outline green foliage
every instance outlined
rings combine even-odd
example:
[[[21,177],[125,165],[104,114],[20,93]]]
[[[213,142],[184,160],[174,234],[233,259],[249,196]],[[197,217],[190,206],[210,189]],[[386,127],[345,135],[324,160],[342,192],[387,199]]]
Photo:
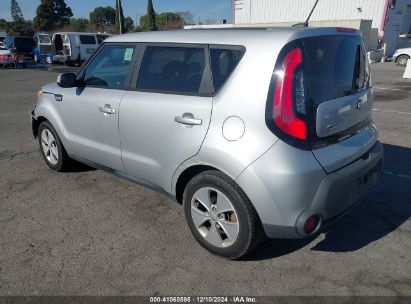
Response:
[[[123,10],[121,2],[121,0],[116,0],[115,22],[115,26],[116,30],[119,34],[121,34],[126,31],[124,30],[125,28]]]
[[[116,14],[116,12],[114,8],[110,6],[106,6],[108,7],[99,7],[95,8],[93,12],[90,13],[90,23],[103,30],[103,31],[106,30],[111,27],[115,24]]]
[[[124,20],[124,28],[123,32],[125,33],[129,32],[133,32],[134,30],[134,22],[132,18],[130,17],[126,17]]]
[[[141,17],[140,20],[140,24],[141,28],[145,31],[153,31],[157,30],[156,19],[156,14],[154,10],[152,0],[148,0],[147,11],[146,17],[143,23],[141,21]]]
[[[183,26],[183,20],[179,14],[170,12],[165,12],[156,16],[156,23],[159,30],[175,29],[182,28]]]
[[[20,22],[24,21],[24,18],[21,10],[17,1],[18,0],[11,0],[11,16],[13,21],[16,22]]]
[[[84,18],[74,18],[70,19],[70,31],[79,32],[83,32],[88,31],[90,25],[90,21],[88,19]]]
[[[46,31],[65,26],[70,23],[70,19],[73,15],[71,8],[67,6],[64,0],[41,0],[41,4],[38,6],[34,20],[34,26],[36,30],[42,31]]]
[[[34,32],[33,25],[31,21],[13,21],[11,22],[7,22],[6,27],[7,34],[10,36],[33,36]]]
[[[156,24],[158,30],[177,29],[182,28],[184,24],[184,20],[183,19],[179,13],[168,12],[164,12],[160,14],[155,16]],[[143,31],[149,31],[148,17],[149,16],[145,15],[140,17],[140,29]]]
[[[2,30],[6,30],[8,22],[4,19],[0,19],[0,29]]]

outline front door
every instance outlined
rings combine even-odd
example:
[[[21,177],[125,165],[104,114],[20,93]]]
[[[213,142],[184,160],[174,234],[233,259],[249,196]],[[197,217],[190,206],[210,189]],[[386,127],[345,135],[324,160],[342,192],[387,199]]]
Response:
[[[62,99],[58,108],[65,127],[65,136],[68,141],[69,153],[75,157],[93,162],[118,171],[123,171],[123,166],[121,160],[121,150],[118,130],[119,114],[119,107],[121,100],[125,93],[129,78],[129,71],[135,47],[131,45],[117,45],[107,44],[101,49],[86,67],[81,76],[84,86],[73,88],[64,89]]]
[[[180,164],[197,153],[200,148],[207,131],[210,120],[212,107],[212,97],[210,97],[208,84],[210,75],[206,57],[206,47],[200,46],[176,46],[146,45],[137,79],[133,79],[131,85],[134,89],[127,92],[122,100],[120,108],[120,122],[119,126],[122,149],[122,158],[126,171],[135,178],[166,190],[170,187],[172,176]]]

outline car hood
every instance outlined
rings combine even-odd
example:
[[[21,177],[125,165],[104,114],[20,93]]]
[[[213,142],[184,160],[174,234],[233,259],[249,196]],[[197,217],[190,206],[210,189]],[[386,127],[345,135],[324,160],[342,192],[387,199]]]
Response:
[[[0,55],[11,55],[11,52],[7,50],[0,50]]]

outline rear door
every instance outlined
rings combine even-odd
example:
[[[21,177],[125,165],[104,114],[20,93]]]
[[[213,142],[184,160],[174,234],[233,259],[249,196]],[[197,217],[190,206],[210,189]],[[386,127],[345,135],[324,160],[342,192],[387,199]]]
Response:
[[[139,63],[140,69],[136,71],[131,84],[132,89],[125,95],[121,103],[119,128],[122,147],[122,157],[125,168],[129,174],[147,184],[165,189],[169,188],[171,179],[178,166],[187,159],[195,155],[199,150],[207,131],[212,110],[211,81],[208,53],[208,47],[200,45],[166,44],[146,44],[141,53]]]
[[[371,121],[371,117],[373,102],[370,73],[363,42],[361,36],[352,34],[336,35],[311,37],[303,39],[306,55],[306,66],[308,71],[310,104],[314,111],[311,124],[314,137],[314,147],[313,152],[315,156],[327,172],[334,171],[357,159],[370,149],[377,139],[377,132]]]

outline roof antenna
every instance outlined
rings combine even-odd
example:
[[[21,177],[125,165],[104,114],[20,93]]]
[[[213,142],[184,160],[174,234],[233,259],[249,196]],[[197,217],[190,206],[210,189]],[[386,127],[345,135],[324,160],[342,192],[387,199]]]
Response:
[[[307,18],[305,22],[303,23],[298,23],[291,26],[296,27],[300,27],[300,26],[304,27],[308,27],[309,25],[309,21],[319,1],[320,0],[316,0],[316,1]]]

